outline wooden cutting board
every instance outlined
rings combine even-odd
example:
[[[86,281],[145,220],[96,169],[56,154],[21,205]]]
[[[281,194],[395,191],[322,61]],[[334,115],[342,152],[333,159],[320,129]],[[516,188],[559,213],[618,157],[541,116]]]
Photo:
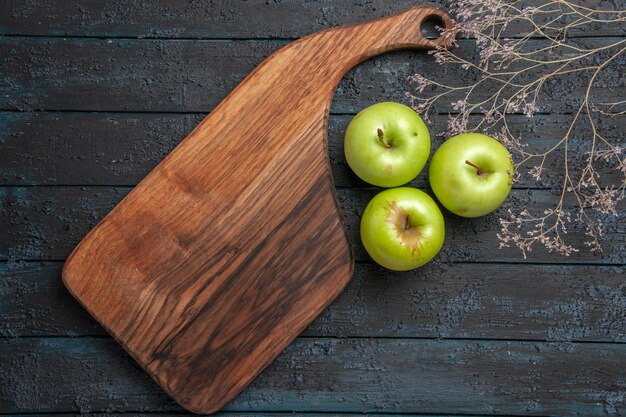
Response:
[[[286,347],[343,289],[351,277],[354,261],[333,184],[326,145],[329,108],[338,82],[350,68],[373,55],[404,48],[426,49],[450,43],[448,35],[432,41],[421,36],[420,27],[425,18],[438,17],[448,29],[454,25],[447,13],[432,7],[415,7],[401,14],[367,23],[321,31],[289,44],[265,60],[146,177],[125,199],[106,216],[73,251],[62,272],[66,287],[156,381],[182,406],[196,413],[213,413],[234,397]]]

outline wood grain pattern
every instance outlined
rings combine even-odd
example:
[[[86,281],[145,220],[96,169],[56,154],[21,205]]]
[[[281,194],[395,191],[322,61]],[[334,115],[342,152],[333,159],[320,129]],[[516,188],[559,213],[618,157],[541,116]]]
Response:
[[[326,134],[330,100],[339,81],[347,69],[376,54],[403,48],[427,48],[449,44],[450,39],[427,40],[419,33],[422,21],[432,15],[439,15],[449,29],[454,24],[444,12],[431,7],[416,7],[401,14],[369,23],[320,32],[290,44],[264,61],[81,242],[65,264],[62,277],[69,290],[167,392],[188,410],[205,413],[215,412],[247,385],[272,360],[338,295],[350,278],[354,262],[332,183],[326,146]]]

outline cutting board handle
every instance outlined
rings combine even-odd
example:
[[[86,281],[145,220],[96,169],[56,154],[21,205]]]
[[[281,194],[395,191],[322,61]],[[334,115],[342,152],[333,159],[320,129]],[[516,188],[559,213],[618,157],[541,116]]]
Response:
[[[360,62],[373,56],[391,51],[403,49],[434,49],[440,47],[451,48],[458,33],[455,22],[447,12],[439,8],[431,6],[417,6],[400,13],[376,20],[358,24],[335,28],[313,34],[302,40],[312,40],[316,43],[325,38],[333,38],[328,39],[333,46],[334,56],[343,58],[338,61],[345,65],[343,69],[344,72]],[[422,25],[430,20],[438,26],[446,30],[437,39],[428,39],[422,33]],[[353,48],[358,44],[360,48]],[[338,44],[337,39],[342,39]]]
[[[417,6],[400,13],[383,18],[359,24],[335,28],[330,30],[340,36],[345,32],[356,30],[362,35],[370,39],[369,45],[365,45],[364,55],[369,56],[377,55],[394,50],[405,49],[434,49],[439,47],[450,48],[457,34],[456,25],[451,16],[445,11],[439,8],[431,6]],[[437,39],[428,39],[422,33],[422,25],[429,20],[445,30]],[[312,36],[320,35],[325,32],[321,32]]]
[[[278,52],[299,62],[305,56],[309,63],[317,61],[320,69],[314,79],[309,78],[308,84],[329,87],[331,97],[338,83],[348,70],[367,59],[391,51],[405,49],[422,49],[451,48],[458,34],[456,23],[446,11],[432,6],[416,6],[398,14],[363,23],[333,28],[312,34],[292,43]],[[427,39],[422,33],[422,25],[429,20],[434,22],[444,30],[439,38]],[[329,90],[323,89],[324,93],[328,94]],[[302,65],[301,61],[294,66]]]

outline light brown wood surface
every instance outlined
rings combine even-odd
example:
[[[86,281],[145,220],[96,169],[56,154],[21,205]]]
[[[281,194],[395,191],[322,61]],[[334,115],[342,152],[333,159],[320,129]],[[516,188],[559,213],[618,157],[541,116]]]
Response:
[[[433,14],[439,16],[448,28],[453,24],[446,13],[433,7],[417,7],[397,15],[367,23],[323,31],[295,41],[267,58],[77,246],[64,267],[63,280],[70,291],[82,304],[174,399],[187,409],[200,413],[213,413],[238,394],[274,358],[342,291],[352,275],[353,257],[333,186],[326,145],[329,106],[338,82],[349,68],[374,55],[402,48],[428,48],[449,43],[449,39],[426,40],[419,31],[422,21]]]

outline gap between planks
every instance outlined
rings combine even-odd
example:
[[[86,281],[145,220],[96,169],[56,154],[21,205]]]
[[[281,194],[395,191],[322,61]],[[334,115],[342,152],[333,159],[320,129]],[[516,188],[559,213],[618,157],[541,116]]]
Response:
[[[227,416],[252,417],[288,416],[295,417],[302,415],[311,416],[326,416],[330,415],[335,416],[377,416],[381,417],[390,416],[442,417],[555,417],[550,415],[529,415],[489,414],[470,414],[448,413],[444,415],[439,414],[407,412],[369,412],[365,413],[359,412],[343,411],[339,412],[333,411],[283,411],[285,410],[253,412],[255,411],[243,411],[223,410],[213,415],[215,417]],[[135,415],[140,416],[148,415],[157,416],[170,416],[174,417],[195,415],[190,413],[166,413],[154,411],[129,410],[121,412],[93,412],[89,411],[85,412],[38,412],[4,413],[0,412],[0,416],[77,416],[81,415],[104,416],[131,416]]]
[[[0,36],[6,38],[39,38],[62,39],[72,39],[119,40],[138,40],[161,41],[179,41],[183,42],[194,41],[236,42],[275,42],[290,43],[303,37],[179,37],[149,36],[124,36],[76,35],[54,35],[50,34],[44,35],[37,34],[11,33],[4,34],[0,32]],[[583,35],[576,35],[568,36],[569,39],[593,39],[597,38],[612,39],[624,39],[626,36],[609,35],[611,36],[601,35],[596,35],[587,33]],[[545,39],[545,37],[537,36],[528,37],[523,35],[507,36],[507,39],[527,39],[531,40],[540,39]],[[477,38],[471,37],[467,37],[462,40],[474,40]]]
[[[521,339],[517,338],[462,337],[436,337],[418,336],[414,337],[400,336],[339,336],[324,336],[298,335],[296,339],[317,340],[368,340],[423,341],[457,342],[491,342],[514,343],[531,343],[562,344],[564,343],[576,345],[626,345],[626,341],[579,340],[552,340],[536,338]],[[81,339],[112,340],[112,336],[108,335],[92,335],[86,334],[73,336],[61,335],[38,335],[12,336],[0,335],[0,340],[37,339],[53,339],[57,340],[66,339]]]
[[[89,114],[131,114],[166,115],[176,114],[185,115],[204,115],[208,116],[211,112],[210,110],[205,111],[164,111],[132,110],[118,110],[114,111],[110,110],[92,110],[70,109],[32,109],[26,110],[11,108],[0,109],[0,113],[66,113]],[[536,112],[533,116],[542,116],[561,115],[565,116],[575,114],[575,111],[566,111],[562,112]],[[355,116],[358,112],[343,112],[331,111],[328,116]],[[459,112],[437,112],[432,114],[433,116],[454,116],[460,114]],[[507,113],[508,116],[526,116],[520,112],[518,113]],[[479,116],[485,114],[480,112],[472,112],[468,115],[475,115]],[[608,115],[614,115],[618,116],[622,114],[617,112],[607,112]]]
[[[522,415],[518,414],[514,415],[504,414],[465,414],[453,413],[439,414],[407,412],[369,412],[365,413],[359,412],[343,411],[339,412],[333,411],[283,411],[285,410],[255,412],[251,411],[223,410],[211,416],[216,417],[226,416],[251,417],[263,417],[282,416],[297,417],[301,415],[312,416],[340,416],[344,415],[349,416],[377,416],[381,417],[390,416],[442,417],[555,417],[550,415]],[[93,412],[89,411],[85,412],[38,412],[4,413],[0,412],[0,416],[79,416],[83,415],[100,416],[145,416],[145,415],[170,417],[189,416],[195,414],[187,413],[166,413],[154,411],[128,410],[121,412]]]
[[[533,266],[562,266],[573,267],[596,267],[600,268],[605,267],[617,267],[617,268],[626,266],[626,263],[603,263],[593,262],[572,263],[567,261],[559,262],[544,262],[522,261],[482,261],[462,261],[452,262],[452,263],[461,265],[465,264],[480,265],[510,265]],[[62,263],[66,261],[66,259],[56,258],[49,258],[45,259],[37,258],[16,258],[14,259],[0,259],[0,264],[5,264],[11,262],[38,263],[46,264],[49,263]],[[374,261],[360,260],[355,260],[355,265],[377,265]]]

